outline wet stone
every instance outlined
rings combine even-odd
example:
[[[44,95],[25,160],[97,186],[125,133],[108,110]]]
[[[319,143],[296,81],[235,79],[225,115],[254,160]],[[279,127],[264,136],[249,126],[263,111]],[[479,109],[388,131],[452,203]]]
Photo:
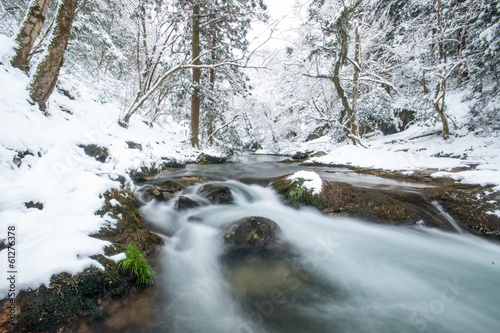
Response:
[[[226,204],[234,202],[234,197],[229,187],[225,186],[216,186],[208,184],[200,188],[199,193],[209,200],[213,204]]]
[[[179,211],[186,210],[198,207],[200,206],[200,203],[197,202],[189,198],[184,196],[180,196],[176,202],[175,205],[175,209]]]
[[[248,217],[234,222],[229,229],[225,232],[223,237],[225,245],[233,249],[267,248],[277,246],[280,241],[281,228],[273,221],[263,217],[254,216],[252,217]]]

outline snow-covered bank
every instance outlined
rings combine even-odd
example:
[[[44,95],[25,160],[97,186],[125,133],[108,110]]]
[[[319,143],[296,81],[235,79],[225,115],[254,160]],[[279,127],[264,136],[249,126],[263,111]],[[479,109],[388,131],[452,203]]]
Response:
[[[468,184],[491,185],[495,186],[495,190],[500,190],[500,146],[496,137],[478,137],[471,133],[460,134],[445,141],[437,134],[422,137],[422,128],[416,126],[403,132],[388,136],[382,136],[362,141],[366,148],[358,146],[346,145],[332,147],[325,156],[310,158],[308,162],[328,164],[346,165],[404,172],[409,173],[416,170],[430,169],[435,171],[431,176],[436,177],[450,177]]]
[[[74,101],[56,90],[50,99],[46,116],[34,105],[30,105],[27,88],[29,77],[8,65],[12,47],[12,40],[0,35],[0,137],[0,241],[6,242],[9,226],[15,226],[16,242],[15,248],[16,252],[15,269],[18,273],[16,284],[17,289],[35,288],[42,284],[48,284],[52,275],[61,272],[77,273],[92,265],[101,266],[88,256],[101,253],[108,242],[89,237],[111,220],[94,215],[104,202],[100,195],[106,191],[121,186],[117,179],[121,176],[128,179],[128,172],[143,166],[157,165],[166,159],[182,162],[195,160],[200,153],[187,144],[186,129],[168,118],[151,128],[139,119],[132,118],[128,129],[121,128],[117,122],[120,113],[119,102],[101,103],[90,87],[85,86],[76,78],[62,73],[61,79],[75,97]],[[94,144],[108,149],[109,156],[103,164],[86,155],[80,145]],[[0,254],[0,267],[3,272],[7,271],[8,251],[2,250]],[[7,279],[0,279],[0,298],[7,294],[8,284]],[[139,144],[134,148],[129,148],[127,141]],[[38,206],[34,208],[28,208],[30,202]]]

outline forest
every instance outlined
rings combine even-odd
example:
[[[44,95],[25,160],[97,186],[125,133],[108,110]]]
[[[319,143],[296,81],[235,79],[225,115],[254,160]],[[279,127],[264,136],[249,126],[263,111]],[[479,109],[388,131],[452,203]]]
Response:
[[[106,99],[116,98],[123,104],[119,120],[125,127],[133,116],[152,124],[170,116],[177,122],[190,121],[191,143],[195,146],[202,144],[234,149],[254,145],[271,148],[278,152],[284,142],[304,141],[319,136],[327,135],[337,142],[350,141],[354,144],[381,131],[385,134],[398,132],[413,124],[429,127],[439,122],[444,140],[464,127],[478,135],[488,135],[498,130],[498,111],[498,3],[491,1],[313,1],[301,5],[301,22],[294,26],[295,38],[279,49],[269,47],[277,30],[275,18],[270,18],[263,1],[105,1],[65,1],[60,3],[46,1],[2,1],[2,29],[8,36],[17,32],[18,45],[12,64],[33,76],[29,94],[35,103],[47,102],[61,66],[68,73],[92,78],[106,90]],[[248,34],[256,20],[268,25],[267,38],[248,40]],[[455,95],[470,108],[465,120],[460,119],[452,112]],[[272,94],[252,89],[265,82],[274,86]],[[58,17],[76,15],[74,23],[64,27]],[[113,82],[113,87],[107,87],[104,82]],[[39,90],[43,84],[48,91]]]
[[[496,332],[500,324],[498,316],[500,246],[500,1],[489,0],[0,0],[0,269],[7,278],[0,278],[0,332],[325,332]]]

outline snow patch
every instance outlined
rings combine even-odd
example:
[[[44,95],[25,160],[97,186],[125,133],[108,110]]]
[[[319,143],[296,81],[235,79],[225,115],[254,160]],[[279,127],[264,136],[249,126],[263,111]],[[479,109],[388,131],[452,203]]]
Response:
[[[322,181],[319,175],[316,173],[312,171],[307,171],[301,170],[286,178],[289,180],[295,181],[296,180],[301,179],[305,180],[301,187],[303,187],[307,189],[312,191],[312,194],[317,194],[321,193],[322,187]]]
[[[124,253],[121,253],[117,254],[113,256],[107,257],[110,259],[114,261],[115,262],[119,262],[121,260],[126,259],[126,254]]]
[[[488,212],[485,214],[494,215],[500,218],[500,210],[494,210],[496,211]]]

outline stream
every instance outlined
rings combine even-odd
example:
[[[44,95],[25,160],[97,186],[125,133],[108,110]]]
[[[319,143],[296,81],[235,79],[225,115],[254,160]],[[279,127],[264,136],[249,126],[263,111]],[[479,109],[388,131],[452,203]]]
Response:
[[[159,273],[156,279],[153,318],[144,332],[262,333],[313,332],[497,332],[500,326],[500,246],[468,234],[428,228],[418,224],[411,226],[389,226],[364,222],[355,218],[327,216],[312,208],[295,209],[284,205],[274,191],[267,187],[270,179],[300,170],[313,170],[326,180],[347,182],[357,186],[388,190],[417,191],[426,186],[358,174],[348,169],[325,167],[302,167],[295,164],[275,163],[283,158],[272,156],[239,155],[232,163],[217,165],[189,165],[184,169],[169,171],[157,176],[162,179],[191,175],[202,176],[212,184],[229,186],[234,196],[234,203],[227,205],[207,205],[179,212],[174,208],[175,198],[163,203],[149,202],[142,209],[145,218],[159,232],[168,236],[158,258]],[[236,260],[225,260],[224,230],[235,221],[249,216],[261,216],[277,222],[288,247],[285,252],[246,255]],[[181,194],[200,201],[205,200],[196,193],[200,184],[187,187]]]

